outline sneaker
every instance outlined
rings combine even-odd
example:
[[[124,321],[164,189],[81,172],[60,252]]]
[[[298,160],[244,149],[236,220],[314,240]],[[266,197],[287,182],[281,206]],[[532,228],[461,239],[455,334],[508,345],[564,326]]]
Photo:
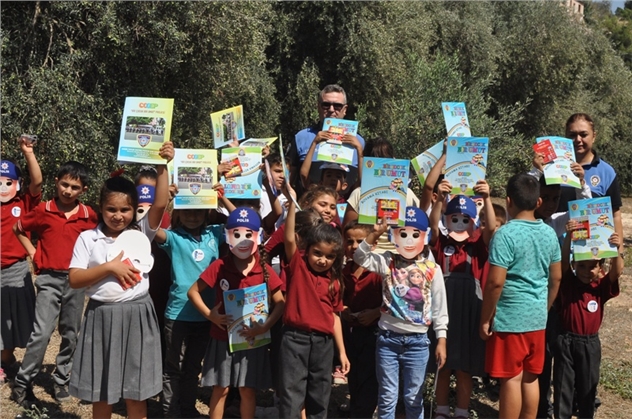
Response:
[[[332,373],[333,379],[333,383],[336,384],[346,384],[348,383],[347,378],[342,372],[341,370],[341,366],[336,366],[334,372]]]
[[[59,385],[55,384],[54,387],[54,397],[57,401],[61,403],[70,401],[71,397],[68,390],[68,386],[66,385]]]
[[[11,392],[10,399],[23,408],[28,410],[32,408],[33,405],[39,406],[39,401],[33,393],[32,388],[26,388],[15,386]]]

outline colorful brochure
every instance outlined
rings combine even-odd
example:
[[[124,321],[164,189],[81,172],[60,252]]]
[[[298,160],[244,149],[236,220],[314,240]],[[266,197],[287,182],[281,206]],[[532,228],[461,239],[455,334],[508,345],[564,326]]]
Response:
[[[217,150],[207,149],[175,149],[174,166],[175,183],[178,185],[178,193],[174,199],[174,209],[217,208],[218,202],[218,193],[213,189],[213,185],[217,183]]]
[[[379,225],[384,219],[388,225],[393,225],[397,226],[399,221],[398,221],[400,205],[399,200],[395,199],[377,199],[377,221]]]
[[[533,149],[535,153],[542,154],[543,156],[543,163],[546,164],[556,159],[557,155],[554,148],[549,139],[542,141],[533,145]]]
[[[242,105],[241,105],[215,112],[210,114],[212,124],[213,132],[214,148],[217,149],[221,148],[233,142],[241,140],[245,138],[245,134],[243,114],[243,109]]]
[[[570,186],[577,188],[581,188],[581,184],[579,178],[573,174],[570,168],[571,163],[575,161],[573,141],[569,139],[561,137],[540,137],[535,139],[537,144],[549,140],[557,157],[552,161],[544,165],[544,176],[547,185],[554,184],[558,184]]]
[[[287,182],[289,182],[290,178],[290,174],[288,165],[286,164],[285,155],[284,156],[285,150],[283,146],[282,137],[280,133],[279,135],[279,149],[281,157],[281,163],[283,168],[286,181]],[[290,196],[298,211],[302,210],[296,199],[291,195]]]
[[[119,162],[126,163],[165,164],[165,160],[159,156],[159,150],[165,141],[170,141],[173,107],[174,99],[138,97],[126,97],[123,114],[117,158]]]
[[[448,137],[471,137],[472,135],[470,129],[469,121],[467,115],[465,103],[461,102],[442,102],[442,108]]]
[[[575,261],[617,257],[618,255],[618,250],[616,246],[611,246],[608,241],[609,237],[614,233],[614,220],[610,197],[601,197],[599,198],[585,199],[572,201],[568,202],[570,218],[581,222],[587,218],[589,225],[589,231],[588,238],[584,239],[579,238],[573,242],[573,257]]]
[[[421,186],[425,185],[425,180],[429,173],[432,168],[436,164],[438,160],[441,156],[443,151],[443,145],[444,141],[442,140],[421,154],[414,158],[411,162],[416,173],[419,179]]]
[[[251,327],[256,322],[263,324],[266,320],[269,314],[267,283],[245,288],[229,290],[223,292],[223,298],[226,315],[232,317],[232,323],[228,325],[229,349],[231,353],[263,346],[271,343],[271,336],[270,331],[252,338],[246,338],[239,335],[239,331],[243,330],[245,326]]]
[[[485,137],[458,137],[460,138],[449,137],[446,153],[446,164],[445,179],[449,180],[452,186],[451,194],[462,194],[472,196],[474,195],[474,187],[478,180],[485,180],[486,172],[489,139]]]
[[[358,222],[362,224],[374,224],[378,223],[378,203],[382,200],[397,200],[399,203],[399,215],[397,221],[398,227],[403,227],[405,222],[405,216],[407,189],[410,161],[408,160],[366,157],[363,161],[363,171],[361,185],[361,194],[359,204],[359,215]]]
[[[353,163],[353,159],[355,148],[347,144],[343,144],[341,140],[344,135],[349,134],[357,136],[358,122],[349,120],[330,118],[326,118],[323,123],[323,131],[328,131],[334,134],[334,139],[319,144],[317,151],[316,160],[320,161],[333,162],[341,164],[350,165]]]
[[[261,147],[239,147],[235,148],[226,148],[222,150],[222,162],[228,161],[233,163],[233,167],[229,173],[225,175],[222,181],[224,188],[225,196],[229,199],[237,198],[242,199],[260,199],[262,191],[262,179],[263,173],[260,169],[261,161]]]
[[[348,204],[346,203],[338,203],[337,206],[337,212],[341,222],[345,219],[344,218]]]
[[[267,146],[269,146],[276,141],[278,137],[271,137],[267,138],[257,139],[251,138],[246,140],[240,143],[240,147],[259,147],[263,148]]]

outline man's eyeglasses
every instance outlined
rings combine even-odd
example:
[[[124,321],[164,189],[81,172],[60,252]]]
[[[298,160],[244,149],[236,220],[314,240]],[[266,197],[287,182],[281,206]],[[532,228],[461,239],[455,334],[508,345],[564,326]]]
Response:
[[[321,101],[320,106],[323,110],[328,110],[333,106],[335,111],[340,111],[345,105],[345,104],[330,102],[322,102]]]

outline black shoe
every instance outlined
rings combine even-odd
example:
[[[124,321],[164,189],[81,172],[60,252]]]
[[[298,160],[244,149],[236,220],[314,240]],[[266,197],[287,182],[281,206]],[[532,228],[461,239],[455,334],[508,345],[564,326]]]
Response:
[[[57,401],[61,403],[70,401],[71,397],[68,390],[68,386],[66,385],[62,385],[62,386],[55,384],[54,387],[54,397]]]
[[[27,410],[32,409],[32,405],[39,406],[39,401],[33,393],[32,388],[26,388],[16,386],[12,390],[10,398],[12,400],[23,408]]]

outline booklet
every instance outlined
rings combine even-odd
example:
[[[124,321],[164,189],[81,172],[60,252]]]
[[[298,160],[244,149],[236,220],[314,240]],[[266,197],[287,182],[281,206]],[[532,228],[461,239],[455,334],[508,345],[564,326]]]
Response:
[[[447,137],[472,137],[469,122],[467,115],[465,103],[461,102],[442,102],[442,107],[447,133]]]
[[[278,137],[271,137],[267,138],[257,139],[251,138],[246,140],[240,143],[240,147],[259,147],[263,148],[267,146],[269,146],[276,141]]]
[[[317,151],[316,160],[348,165],[352,165],[355,148],[347,144],[343,144],[341,140],[344,135],[349,134],[357,136],[358,122],[349,120],[330,118],[326,118],[323,123],[323,131],[328,131],[334,135],[334,139],[319,143]]]
[[[343,222],[346,211],[348,204],[346,203],[338,203],[337,206],[337,212],[340,219],[341,223]]]
[[[233,198],[246,199],[260,199],[262,192],[262,182],[263,172],[260,168],[262,160],[260,147],[239,147],[235,148],[226,148],[222,150],[222,162],[230,162],[233,168],[226,174],[222,180],[225,196],[229,199]]]
[[[425,182],[425,180],[431,170],[437,162],[441,156],[443,151],[443,145],[444,141],[442,140],[434,145],[429,149],[425,151],[421,154],[414,158],[411,162],[416,173],[419,179],[422,189]]]
[[[213,132],[214,148],[218,149],[245,138],[245,134],[243,114],[243,109],[242,105],[241,105],[215,112],[210,114],[211,118]]]
[[[557,156],[554,148],[549,139],[540,142],[533,145],[533,149],[535,153],[542,154],[543,156],[543,163],[546,164],[554,160]]]
[[[281,157],[281,163],[283,168],[286,181],[287,182],[291,181],[290,180],[290,175],[289,168],[286,162],[285,155],[285,150],[283,146],[282,137],[280,133],[279,135],[279,149]],[[292,200],[296,207],[297,211],[298,211],[302,210],[296,199],[292,196],[291,195]]]
[[[452,186],[451,194],[455,195],[460,194],[474,196],[474,187],[478,180],[485,180],[486,172],[489,139],[485,137],[449,137],[446,153],[446,164],[445,179],[449,180]]]
[[[239,335],[239,331],[243,330],[244,326],[250,327],[256,322],[263,324],[269,315],[268,294],[266,282],[262,284],[240,289],[227,290],[223,292],[223,298],[226,315],[231,316],[233,321],[227,328],[229,340],[229,349],[231,353],[238,351],[251,349],[269,344],[271,341],[271,335],[270,331],[252,338],[245,338]]]
[[[217,183],[217,150],[209,149],[175,149],[174,166],[174,170],[175,180],[178,187],[178,193],[174,199],[174,209],[217,208],[218,202],[218,193],[213,189],[213,185]]]
[[[547,141],[550,142],[557,157],[545,165],[543,171],[545,179],[547,185],[554,184],[558,184],[570,186],[577,188],[581,188],[581,184],[579,178],[573,174],[570,168],[571,163],[575,161],[574,149],[572,140],[566,138],[553,136],[551,137],[540,137],[536,138],[536,144]]]
[[[397,226],[403,227],[405,222],[405,216],[407,189],[410,160],[366,157],[363,161],[363,171],[361,183],[361,194],[359,204],[359,215],[358,222],[362,224],[374,224],[378,223],[378,211],[383,210],[385,207],[378,205],[384,200],[394,200],[399,202],[397,222]],[[388,206],[392,206],[391,202]]]
[[[616,246],[611,246],[608,241],[609,237],[614,233],[614,220],[610,197],[598,197],[600,198],[585,199],[572,201],[568,202],[569,218],[583,222],[587,219],[589,226],[588,231],[584,233],[585,227],[584,223],[572,244],[573,256],[575,261],[617,257],[618,255],[618,250]],[[587,238],[582,238],[583,234]]]
[[[170,139],[174,99],[139,97],[126,97],[122,120],[117,157],[118,162],[125,163],[165,164],[165,160],[159,156],[159,151],[164,142]]]

